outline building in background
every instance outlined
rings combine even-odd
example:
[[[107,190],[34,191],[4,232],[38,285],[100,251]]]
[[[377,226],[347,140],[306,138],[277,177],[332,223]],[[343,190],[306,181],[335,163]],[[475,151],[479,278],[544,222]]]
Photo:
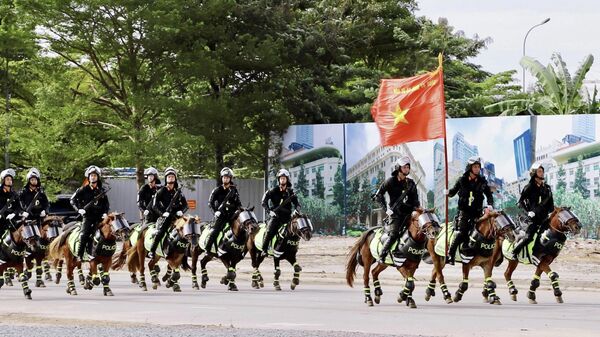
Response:
[[[572,134],[581,138],[582,141],[587,142],[595,142],[595,134],[596,120],[595,115],[589,114],[585,115],[574,115],[572,118]]]
[[[526,175],[528,171],[531,166],[532,150],[531,143],[532,145],[531,129],[527,129],[527,130],[513,140],[515,162],[516,166],[516,176],[520,178]]]
[[[562,147],[550,155],[556,161],[557,165],[550,168],[547,172],[547,182],[555,191],[559,180],[558,172],[561,166],[565,172],[564,179],[567,191],[573,191],[574,184],[577,170],[579,167],[579,159],[581,161],[590,197],[597,198],[600,196],[600,142],[585,142],[574,145]]]
[[[452,160],[464,164],[466,164],[469,158],[473,156],[479,155],[478,148],[477,146],[469,144],[465,139],[463,134],[461,132],[457,132],[453,138],[452,145],[453,153]]]

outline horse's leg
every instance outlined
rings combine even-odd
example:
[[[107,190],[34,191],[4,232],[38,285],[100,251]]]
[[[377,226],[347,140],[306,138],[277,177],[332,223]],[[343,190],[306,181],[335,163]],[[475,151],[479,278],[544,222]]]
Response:
[[[199,253],[196,252],[199,250],[198,246],[194,246],[190,251],[191,253],[192,261],[191,265],[192,281],[192,285],[193,289],[198,290],[200,289],[197,279],[197,264]]]
[[[0,289],[4,286],[5,278],[4,280],[4,275],[5,269],[4,265],[0,265]]]
[[[227,277],[228,279],[228,290],[233,291],[238,291],[238,289],[235,283],[236,276],[236,268],[238,261],[233,260],[228,269]]]
[[[103,286],[103,292],[104,296],[114,296],[113,292],[112,291],[109,286],[110,280],[109,270],[110,271],[112,257],[105,257],[107,258],[102,258],[101,262],[103,267],[101,275],[101,282]]]
[[[25,263],[25,267],[24,272],[28,280],[32,277],[33,273],[33,262],[35,259],[35,253],[33,253],[26,257],[24,263]]]
[[[3,277],[5,281],[6,286],[13,286],[13,284],[11,274],[11,268],[6,268],[3,273]]]
[[[85,283],[85,278],[81,262],[79,262],[77,263],[78,273],[79,283],[82,285],[86,284]]]
[[[47,259],[44,258],[42,261],[43,271],[45,276],[45,280],[48,281],[52,282],[53,281],[52,276],[50,270],[50,265]]]
[[[461,301],[464,294],[467,291],[468,287],[469,279],[468,281],[469,274],[471,267],[471,262],[467,264],[466,263],[462,263],[462,269],[463,279],[459,285],[459,289],[456,292],[453,301],[457,302]]]
[[[540,263],[540,266],[545,273],[547,274],[550,279],[554,294],[557,303],[563,303],[562,292],[559,287],[559,276],[557,272],[551,270],[550,265],[554,258],[552,257],[544,257]]]
[[[383,264],[378,264],[371,270],[371,275],[373,279],[374,289],[374,302],[377,304],[381,303],[380,302],[381,297],[383,293],[378,276],[381,272],[387,268],[387,265]]]
[[[274,262],[274,279],[273,284],[276,291],[281,291],[280,281],[279,279],[281,274],[280,263],[280,259],[276,257],[275,256],[273,260]]]
[[[162,278],[163,283],[164,282],[168,282],[167,281],[172,278],[171,277],[173,273],[173,268],[169,262],[167,265],[167,269],[165,273]]]
[[[145,268],[146,251],[144,245],[144,240],[145,240],[144,236],[140,236],[136,244],[136,248],[137,254],[133,257],[138,259],[138,267],[140,278],[139,283],[139,287],[144,291],[148,290],[146,281],[145,276]]]
[[[406,305],[411,308],[417,308],[417,307],[412,295],[415,287],[414,277],[414,273],[418,264],[414,262],[406,261],[404,266],[397,268],[398,270],[406,279],[405,284],[403,291],[399,295],[398,300],[399,304],[406,300]]]
[[[507,268],[504,273],[505,280],[507,281],[507,284],[511,298],[513,301],[517,301],[517,297],[518,291],[512,280],[512,275],[514,271],[518,266],[519,263],[518,260],[508,260],[508,264]]]
[[[426,290],[425,300],[428,301],[435,296],[436,280],[438,266],[440,263],[439,258],[435,252],[434,248],[435,242],[434,240],[429,240],[427,244],[427,249],[429,254],[432,259],[433,265],[432,271],[430,279],[428,286]]]
[[[98,286],[101,282],[101,278],[98,274],[98,259],[96,258],[92,260],[89,263],[90,270],[85,282],[84,289],[89,290],[93,289],[94,286]]]
[[[251,287],[255,289],[260,289],[259,282],[259,267],[260,265],[258,261],[258,255],[255,247],[253,247],[250,250],[251,264],[253,268],[253,272],[252,276]]]
[[[496,293],[496,284],[492,278],[492,271],[494,267],[495,262],[494,255],[490,259],[482,265],[484,272],[485,281],[484,284],[484,299],[487,303],[500,305],[501,304],[499,296]]]
[[[201,267],[201,272],[202,276],[201,281],[201,286],[203,289],[206,288],[206,285],[209,280],[209,279],[206,267],[207,263],[213,258],[208,254],[204,254],[206,255],[202,258],[200,263]],[[200,255],[200,252],[198,252],[198,255]]]
[[[60,259],[57,264],[57,268],[55,278],[55,284],[59,284],[62,276],[62,272],[64,261],[64,259]]]
[[[160,257],[156,256],[150,260],[148,264],[148,268],[150,271],[151,280],[153,284],[152,287],[155,291],[161,284],[159,278],[159,272],[156,267]]]
[[[370,240],[367,240],[360,249],[360,256],[362,257],[363,273],[363,284],[364,288],[363,289],[365,297],[364,302],[369,306],[373,306],[373,300],[371,296],[370,281],[369,275],[371,270],[371,267],[375,260],[372,256],[369,248]],[[376,268],[380,267],[379,263]]]
[[[21,283],[23,292],[26,299],[32,299],[31,294],[31,290],[28,285],[28,278],[26,274],[24,272],[24,264],[22,259],[19,263],[15,264],[15,268],[16,272],[19,276],[19,280]]]
[[[173,255],[167,258],[168,269],[172,272],[168,273],[169,277],[166,281],[165,285],[168,289],[172,287],[174,292],[181,292],[179,281],[180,277],[181,277],[179,268],[182,260],[185,253],[181,254]]]
[[[290,254],[290,255],[287,259],[289,263],[293,266],[294,270],[294,273],[291,285],[290,284],[291,290],[295,290],[296,286],[300,284],[300,273],[302,270],[301,266],[297,263],[296,257],[295,254]]]
[[[77,292],[75,288],[74,274],[74,270],[76,266],[75,260],[68,247],[65,245],[63,249],[63,253],[64,259],[66,263],[68,284],[67,282],[67,293],[71,295],[77,295]]]
[[[35,257],[36,265],[36,282],[35,286],[38,287],[44,288],[46,287],[43,280],[43,273],[44,273],[42,260],[43,260],[42,256],[39,255]]]
[[[541,266],[542,262],[540,262],[540,263],[537,267],[532,280],[531,282],[530,289],[528,292],[527,296],[530,304],[537,304],[535,291],[540,285],[540,276],[543,271]]]

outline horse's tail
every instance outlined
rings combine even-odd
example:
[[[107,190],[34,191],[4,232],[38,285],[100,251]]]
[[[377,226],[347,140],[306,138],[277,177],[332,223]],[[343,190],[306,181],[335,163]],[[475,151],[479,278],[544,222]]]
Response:
[[[363,233],[351,249],[347,256],[346,271],[346,278],[347,284],[351,287],[353,287],[354,278],[356,274],[356,268],[359,263],[359,253],[363,245],[368,242],[369,235],[377,228],[371,228]]]
[[[122,249],[118,255],[113,256],[112,266],[111,266],[113,270],[120,270],[124,265],[126,261],[128,249],[129,249],[131,245],[128,239],[125,239],[122,246]]]
[[[54,239],[50,244],[48,250],[48,256],[53,259],[54,259],[56,264],[59,263],[56,261],[62,259],[62,255],[61,248],[66,242],[70,233],[71,232],[63,232],[60,236]]]

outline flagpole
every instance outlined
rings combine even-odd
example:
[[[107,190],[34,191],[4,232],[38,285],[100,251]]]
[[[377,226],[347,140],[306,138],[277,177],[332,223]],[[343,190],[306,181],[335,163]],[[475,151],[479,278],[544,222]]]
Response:
[[[443,60],[443,55],[440,53],[438,56],[439,66],[441,74],[442,92],[442,103],[443,109],[445,116],[443,126],[444,143],[445,171],[445,190],[449,190],[448,173],[448,150],[446,128],[446,119],[448,116],[446,112],[444,91],[443,72],[442,62]],[[445,256],[448,256],[448,248],[449,243],[448,232],[448,195],[444,193],[445,205]]]

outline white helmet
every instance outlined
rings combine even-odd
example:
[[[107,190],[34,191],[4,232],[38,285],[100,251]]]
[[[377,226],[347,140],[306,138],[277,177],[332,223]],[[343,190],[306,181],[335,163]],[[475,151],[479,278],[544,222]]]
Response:
[[[173,167],[169,167],[165,169],[164,173],[165,181],[167,176],[172,174],[173,175],[175,176],[175,179],[177,179],[177,172]]]
[[[481,168],[483,161],[483,159],[479,156],[473,156],[468,159],[465,172],[470,172],[473,164],[479,164]]]
[[[290,175],[290,174],[288,170],[284,169],[280,169],[277,174],[276,177],[278,178],[282,176],[284,176],[288,178],[289,181]]]
[[[553,160],[548,160],[544,161],[538,161],[534,162],[530,168],[530,175],[531,177],[535,176],[536,172],[538,168],[542,168],[545,172],[547,168],[549,168],[556,165],[556,162]]]
[[[14,170],[12,169],[6,169],[1,172],[0,173],[0,184],[2,184],[4,183],[4,179],[8,176],[11,176],[14,180],[14,178],[16,174]]]
[[[406,165],[411,165],[410,157],[406,156],[404,156],[400,158],[394,163],[392,170],[392,176],[393,176],[397,175],[398,171],[400,171],[401,168]]]
[[[39,181],[41,177],[41,175],[38,169],[36,168],[31,168],[28,172],[26,176],[27,183],[33,177],[37,178],[39,183]]]
[[[157,169],[153,167],[150,167],[143,171],[145,176],[153,175],[158,178],[159,173]]]
[[[231,178],[235,177],[234,176],[234,174],[233,170],[227,167],[225,167],[220,171],[220,177],[227,176]]]
[[[89,178],[90,174],[95,173],[97,174],[100,179],[101,175],[101,169],[98,167],[94,165],[90,165],[85,171],[85,177],[88,178]]]

